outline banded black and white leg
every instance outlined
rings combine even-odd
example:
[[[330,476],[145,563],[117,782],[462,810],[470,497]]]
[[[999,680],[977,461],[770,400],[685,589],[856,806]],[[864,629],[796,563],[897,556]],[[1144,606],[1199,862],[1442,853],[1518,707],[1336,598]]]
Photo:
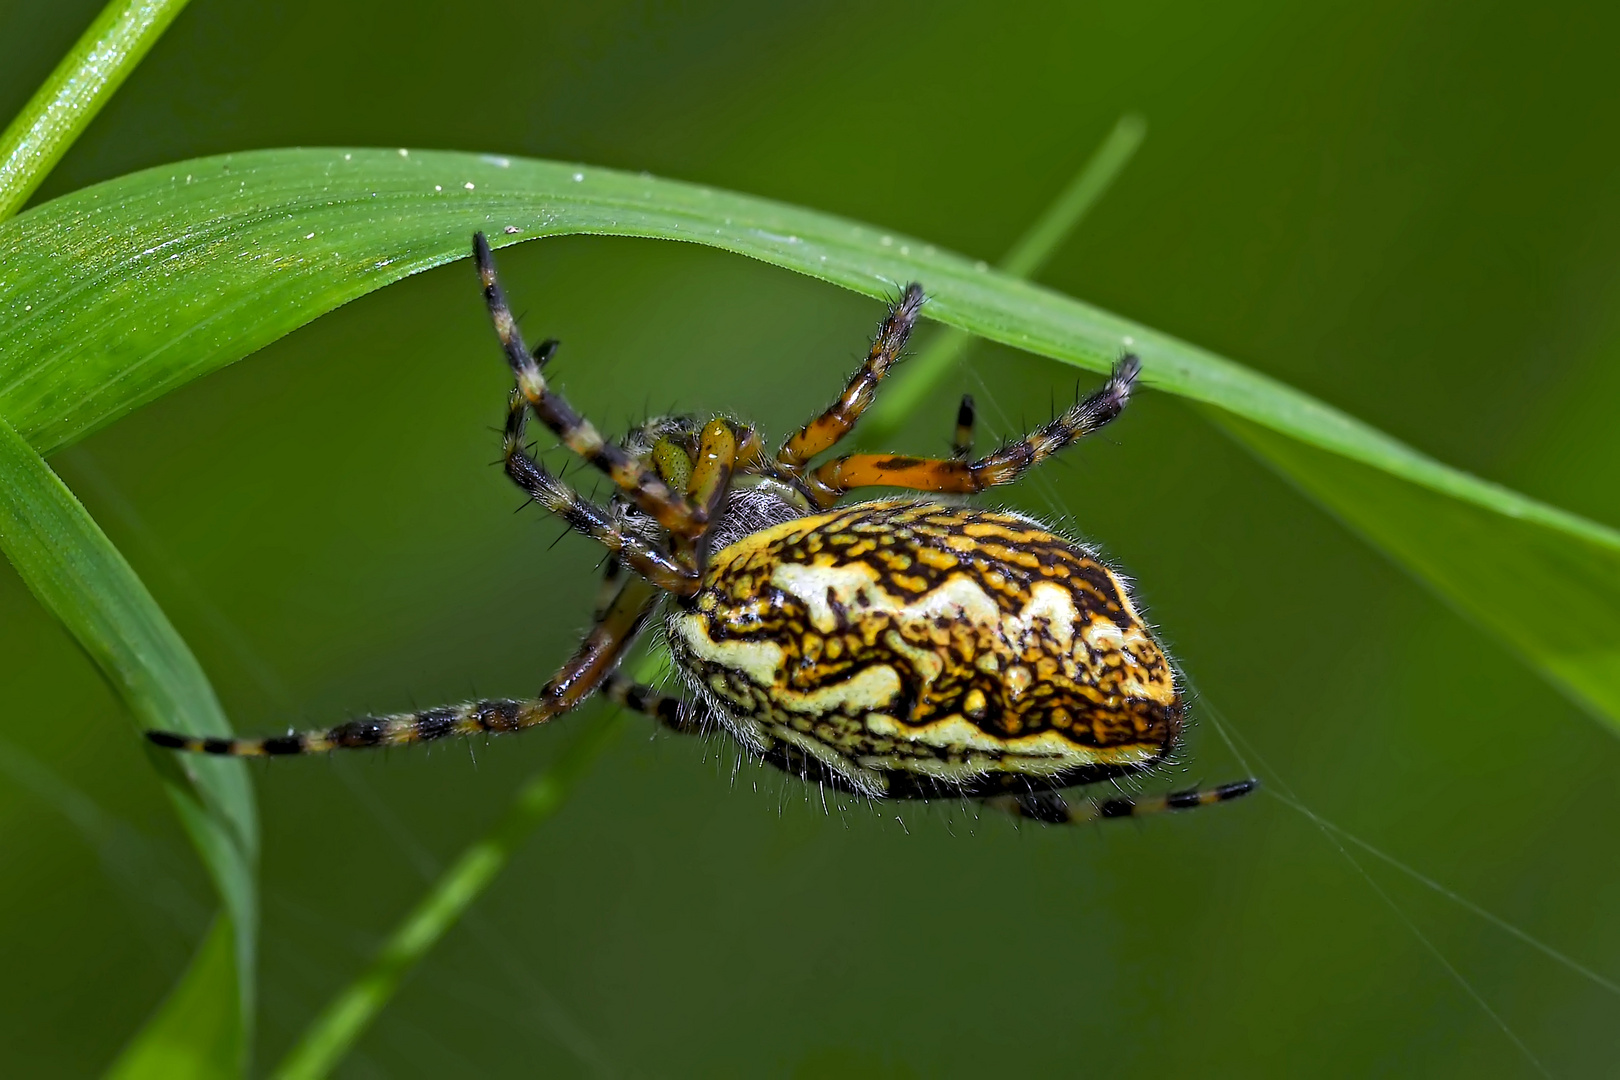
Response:
[[[473,251],[487,306],[497,335],[517,383],[517,393],[533,413],[559,440],[591,465],[606,474],[631,502],[676,535],[691,537],[702,533],[707,517],[705,509],[692,504],[679,492],[672,489],[650,466],[604,438],[592,423],[575,411],[565,398],[548,385],[542,369],[558,345],[552,340],[535,353],[529,352],[500,285],[492,251],[483,232],[474,235]]]
[[[1023,794],[993,796],[983,800],[985,805],[1023,818],[1051,825],[1070,825],[1105,819],[1141,816],[1206,807],[1245,796],[1258,788],[1258,780],[1246,780],[1190,789],[1154,796],[1116,796],[1071,800],[1058,791],[1046,791]]]
[[[504,436],[503,463],[507,476],[534,501],[563,519],[570,527],[601,544],[625,567],[661,588],[674,593],[686,594],[696,589],[697,572],[694,566],[685,565],[638,534],[626,531],[608,510],[588,501],[523,450],[525,401],[514,392],[509,408]]]
[[[359,718],[327,729],[291,733],[271,738],[203,738],[165,731],[147,731],[147,738],[160,747],[225,756],[252,757],[323,753],[332,750],[406,745],[461,735],[509,733],[542,724],[572,710],[607,679],[642,629],[659,600],[659,589],[641,577],[624,578],[619,590],[573,654],[535,698],[522,700],[485,700],[415,712]]]
[[[667,728],[678,733],[692,735],[705,733],[706,728],[681,699],[636,681],[616,670],[603,679],[600,689],[602,695],[620,706],[645,715]]]

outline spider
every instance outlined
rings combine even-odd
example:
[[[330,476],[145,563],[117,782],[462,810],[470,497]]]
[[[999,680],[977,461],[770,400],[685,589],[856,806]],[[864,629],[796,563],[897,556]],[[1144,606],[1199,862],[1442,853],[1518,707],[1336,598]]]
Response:
[[[306,754],[520,730],[551,721],[596,693],[684,734],[723,728],[750,754],[801,778],[872,799],[966,797],[1049,825],[1204,806],[1250,793],[1253,779],[1148,798],[1118,795],[1069,803],[1059,789],[1122,778],[1164,765],[1178,745],[1185,712],[1175,670],[1139,614],[1125,583],[1091,551],[1028,516],[969,507],[958,497],[1007,483],[1122,413],[1141,368],[1136,356],[1124,355],[1102,388],[1020,440],[973,461],[974,402],[961,400],[952,456],[943,460],[855,452],[811,464],[851,431],[900,357],[925,300],[921,285],[908,284],[882,324],[866,359],[836,401],[769,454],[758,430],[725,416],[653,418],[616,445],[550,388],[543,372],[558,342],[527,349],[505,298],[488,241],[478,232],[472,250],[496,334],[515,377],[503,431],[504,471],[529,497],[610,553],[595,622],[576,651],[534,699],[492,700],[351,721],[326,729],[266,738],[199,738],[158,730],[146,734],[161,747],[231,756]],[[611,480],[616,490],[605,507],[583,498],[526,451],[525,424],[531,413],[568,448]],[[664,642],[689,693],[685,702],[629,680],[617,665],[662,605]],[[837,506],[844,493],[877,485],[922,494]]]

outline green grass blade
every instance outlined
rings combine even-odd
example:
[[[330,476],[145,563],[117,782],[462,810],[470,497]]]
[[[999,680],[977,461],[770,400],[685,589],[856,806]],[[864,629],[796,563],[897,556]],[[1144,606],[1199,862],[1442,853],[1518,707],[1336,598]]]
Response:
[[[1033,278],[1069,237],[1134,156],[1146,134],[1146,122],[1135,114],[1124,114],[1065,189],[997,264],[1003,273],[1022,279]],[[872,408],[863,417],[858,436],[863,444],[883,448],[936,385],[955,367],[974,340],[973,335],[953,327],[939,331],[919,353],[900,367]]]
[[[61,621],[144,726],[162,726],[199,734],[228,735],[229,726],[199,665],[128,564],[50,467],[7,425],[0,422],[0,547],[39,601]],[[231,958],[233,1035],[206,1034],[209,1039],[227,1037],[243,1048],[251,1027],[257,914],[256,882],[257,820],[247,771],[241,762],[153,753],[169,797],[221,894],[233,938]]]
[[[1146,120],[1133,113],[1121,117],[1069,185],[1005,256],[998,266],[1006,273],[1019,278],[1034,278],[1095,204],[1106,192],[1135,155],[1146,135]]]
[[[392,997],[405,977],[454,925],[508,863],[515,849],[538,825],[554,815],[589,768],[622,729],[620,714],[595,719],[584,727],[553,764],[524,783],[495,827],[460,856],[393,932],[371,965],[319,1014],[273,1074],[274,1080],[317,1080],[328,1075]]]
[[[65,487],[10,427],[0,421],[6,509],[2,517],[6,552],[35,593],[65,622],[140,717],[142,707],[189,700],[190,712],[153,713],[151,722],[224,726],[223,716],[200,669],[128,566]],[[253,1008],[258,900],[253,872],[257,835],[251,790],[242,770],[204,771],[188,777],[166,762],[168,794],[215,880],[226,909],[169,998],[112,1067],[117,1076],[233,1076],[245,1071]],[[188,0],[111,0],[0,136],[0,222],[17,212],[183,8]],[[31,542],[52,531],[70,547],[55,554]],[[103,595],[75,590],[98,580],[114,587]],[[145,628],[149,633],[122,639],[122,651],[107,636]],[[142,645],[159,650],[142,656]],[[80,581],[74,571],[91,572]]]
[[[1467,617],[1498,637],[1571,698],[1610,718],[1620,706],[1620,641],[1615,634],[1615,620],[1620,617],[1620,561],[1613,547],[1581,535],[1551,529],[1537,520],[1503,518],[1473,503],[1453,499],[1356,462],[1289,439],[1235,416],[1214,414],[1222,427],[1375,546],[1380,547]]]
[[[235,934],[229,917],[218,917],[196,953],[194,960],[149,1021],[142,1028],[105,1075],[105,1080],[211,1080],[242,1075],[245,1052],[242,1029],[237,1012],[237,963],[234,953]]]
[[[0,221],[16,213],[182,9],[188,0],[111,0],[0,137]]]
[[[997,341],[1100,373],[1127,347],[1143,357],[1144,384],[1217,407],[1271,431],[1488,513],[1485,527],[1543,530],[1539,571],[1562,583],[1554,596],[1578,596],[1589,589],[1585,566],[1620,567],[1620,533],[1444,465],[1320,401],[1210,352],[915,240],[820,213],[687,184],[584,166],[456,153],[313,149],[267,151],[192,161],[128,176],[46,203],[0,226],[0,411],[37,450],[48,453],[201,374],[230,363],[338,305],[412,273],[464,256],[471,230],[482,227],[497,245],[565,233],[638,236],[702,243],[759,259],[873,296],[890,296],[909,279],[928,285],[931,318]],[[1558,681],[1612,727],[1620,727],[1620,680],[1597,666],[1580,682]],[[1503,563],[1475,601],[1510,617],[1520,610],[1507,604],[1524,569]],[[1585,654],[1607,655],[1620,646],[1619,610],[1585,622]],[[1425,540],[1405,535],[1384,549],[1429,580],[1424,567],[1405,561]],[[1523,640],[1519,652],[1540,671],[1556,661],[1547,647]],[[1544,618],[1563,616],[1544,603]]]

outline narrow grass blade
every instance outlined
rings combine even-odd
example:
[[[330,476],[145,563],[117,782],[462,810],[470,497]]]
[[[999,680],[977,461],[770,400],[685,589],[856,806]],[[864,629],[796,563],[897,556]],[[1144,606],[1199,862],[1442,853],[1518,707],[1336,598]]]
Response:
[[[104,1080],[211,1080],[242,1075],[245,1057],[244,1034],[236,1012],[238,965],[234,953],[236,936],[228,916],[218,916],[188,969],[153,1015],[107,1072]]]
[[[372,964],[322,1011],[273,1074],[274,1080],[317,1080],[328,1075],[362,1035],[416,965],[434,947],[506,866],[517,847],[538,825],[551,817],[622,728],[621,716],[616,714],[589,721],[553,764],[524,783],[495,827],[461,854],[393,932]]]
[[[10,427],[0,421],[0,486],[5,487],[5,550],[37,595],[67,624],[139,716],[141,704],[161,705],[164,697],[192,699],[201,708],[164,718],[206,724],[224,720],[196,663],[128,567],[67,490]],[[257,898],[252,869],[256,835],[251,793],[241,770],[184,777],[175,770],[166,782],[170,796],[215,879],[230,914],[220,918],[167,1002],[112,1068],[115,1076],[234,1076],[243,1072],[252,1017]],[[0,221],[16,213],[182,9],[187,0],[111,0],[0,137]],[[100,596],[72,593],[79,584],[69,564],[99,572],[125,603],[98,610]],[[60,565],[29,541],[55,528],[62,539],[83,541],[78,551],[63,551]],[[130,627],[129,614],[144,620],[151,635],[126,641],[122,656],[99,631],[117,634]],[[141,657],[142,644],[179,651]],[[42,509],[55,516],[31,520],[17,513]],[[159,686],[172,673],[194,680]]]
[[[0,137],[0,221],[15,214],[183,8],[188,0],[111,0]]]
[[[1100,373],[1127,347],[1143,358],[1145,385],[1185,397],[1477,510],[1484,530],[1517,525],[1538,538],[1525,551],[1558,586],[1548,597],[1577,597],[1592,590],[1586,573],[1620,571],[1620,532],[1449,467],[1301,392],[1205,350],[904,236],[799,208],[687,184],[592,167],[456,153],[318,149],[265,151],[193,161],[127,176],[47,203],[0,225],[0,412],[37,450],[48,453],[181,384],[239,358],[346,301],[418,271],[464,256],[471,231],[483,228],[497,245],[564,234],[640,236],[700,243],[759,259],[875,297],[892,296],[904,281],[922,280],[930,291],[929,317],[996,341]],[[1604,664],[1557,683],[1613,729],[1620,730],[1620,678]],[[1520,567],[1502,565],[1471,601],[1511,619]],[[1583,621],[1583,657],[1620,652],[1620,609]],[[1405,517],[1385,550],[1429,580],[1424,568],[1402,557],[1426,544]],[[1535,640],[1514,638],[1521,655],[1540,671],[1559,661]],[[1564,614],[1544,603],[1543,619]]]
[[[1406,483],[1386,473],[1293,440],[1229,414],[1212,414],[1219,425],[1372,544],[1380,548],[1459,611],[1514,650],[1571,699],[1610,719],[1620,710],[1620,640],[1614,628],[1620,613],[1620,561],[1613,546],[1583,535],[1554,530],[1537,520],[1505,518],[1469,502],[1448,498],[1434,490]]]
[[[999,270],[1010,276],[1025,279],[1033,278],[1070,236],[1134,156],[1146,135],[1146,123],[1139,115],[1127,114],[1119,119],[1112,130],[1063,191],[998,263]],[[864,445],[884,447],[925,398],[957,364],[975,339],[970,333],[954,328],[943,328],[893,376],[873,407],[863,416],[858,436]]]
[[[206,735],[229,735],[229,726],[197,662],[127,563],[49,466],[7,425],[0,422],[0,547],[39,601],[61,621],[144,726],[161,726]],[[257,819],[247,772],[241,762],[154,754],[167,792],[222,897],[231,934],[231,1034],[210,1034],[209,1039],[227,1038],[244,1048],[251,1025],[257,917],[256,881]]]

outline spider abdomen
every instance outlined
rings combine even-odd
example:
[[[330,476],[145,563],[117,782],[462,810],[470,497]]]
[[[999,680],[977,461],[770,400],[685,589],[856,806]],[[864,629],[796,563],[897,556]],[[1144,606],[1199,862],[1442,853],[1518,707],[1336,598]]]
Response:
[[[1179,733],[1181,705],[1172,668],[1115,574],[1076,544],[1019,515],[898,499],[860,504],[796,519],[749,535],[712,554],[699,590],[668,619],[668,639],[675,659],[696,691],[746,745],[781,766],[871,795],[900,797],[1063,787],[1149,767],[1164,758]]]

